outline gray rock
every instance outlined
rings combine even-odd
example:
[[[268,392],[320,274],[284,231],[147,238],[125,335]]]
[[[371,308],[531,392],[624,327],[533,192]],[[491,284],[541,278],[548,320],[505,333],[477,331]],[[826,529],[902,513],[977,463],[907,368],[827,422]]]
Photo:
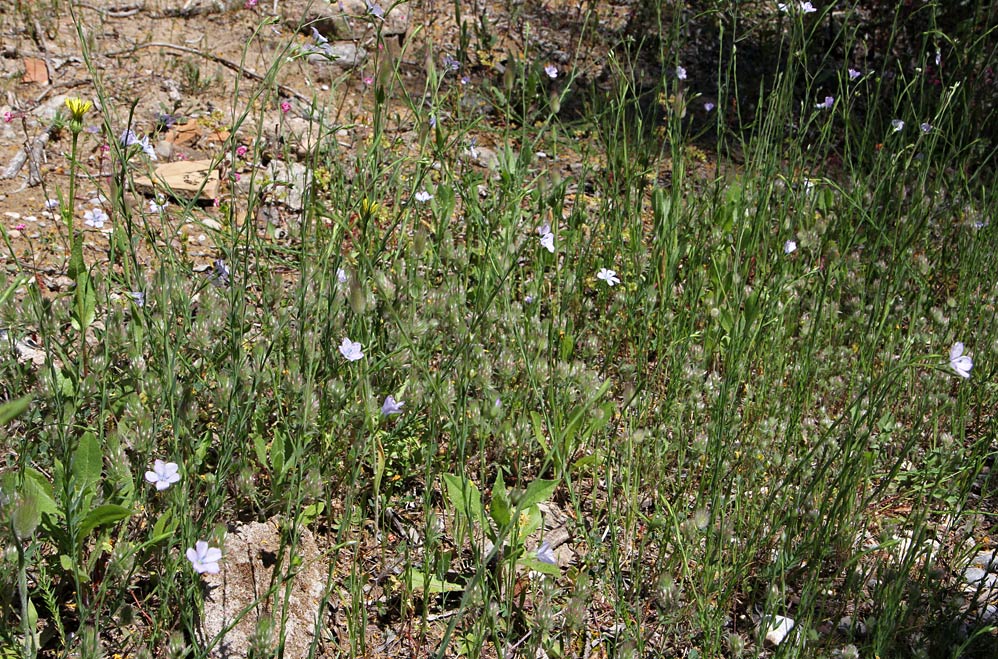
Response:
[[[977,553],[975,557],[971,560],[970,565],[977,567],[990,572],[998,572],[998,550],[986,550]]]
[[[987,574],[985,570],[978,567],[972,567],[965,568],[963,576],[965,580],[968,584],[975,585],[983,580]]]
[[[250,523],[238,528],[225,539],[220,574],[204,576],[208,587],[203,623],[206,638],[219,640],[208,652],[209,657],[247,657],[255,644],[276,648],[282,638],[286,657],[306,657],[311,644],[326,582],[327,566],[310,531],[302,530],[295,550],[283,550],[283,564],[275,563],[281,556],[281,534],[274,519],[264,523]],[[270,587],[290,572],[296,574],[290,581],[290,589]],[[269,639],[261,642],[257,630],[268,625],[270,629]],[[301,560],[299,567],[293,568],[286,563],[291,555]]]
[[[370,12],[366,0],[333,0],[332,2],[314,3],[312,13],[307,17],[306,24],[314,25],[318,31],[330,39],[358,39],[375,35],[379,29],[382,36],[391,36],[404,35],[409,32],[411,21],[411,9],[406,2],[391,7],[391,2],[380,0],[371,4],[382,8],[383,14],[379,17]]]
[[[333,64],[342,68],[355,68],[363,64],[367,57],[367,51],[353,42],[338,42],[327,44],[325,51],[321,53],[313,53],[308,56],[308,61],[312,64],[319,67],[329,64]]]
[[[311,173],[306,166],[298,163],[287,163],[282,161],[274,160],[269,163],[267,171],[268,176],[273,181],[270,192],[271,198],[283,204],[291,210],[298,211],[303,209],[304,201],[307,187],[311,182]]]

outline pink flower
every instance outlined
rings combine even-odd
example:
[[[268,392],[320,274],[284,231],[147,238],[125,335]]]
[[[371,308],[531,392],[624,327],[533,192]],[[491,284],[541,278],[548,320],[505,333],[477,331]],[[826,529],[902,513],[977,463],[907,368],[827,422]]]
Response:
[[[19,223],[12,228],[15,230],[21,231],[26,228],[26,224],[22,223]]]
[[[362,79],[363,84],[368,86],[373,84],[374,80],[373,77],[369,76],[364,76]]]
[[[248,152],[248,148],[244,145],[240,145],[236,150],[236,155],[239,157],[243,157]]]
[[[280,108],[282,112],[286,114],[287,113],[291,110],[291,105],[289,101],[282,101],[280,104]]]
[[[17,115],[13,112],[9,111],[5,111],[2,116],[4,123],[10,123]]]

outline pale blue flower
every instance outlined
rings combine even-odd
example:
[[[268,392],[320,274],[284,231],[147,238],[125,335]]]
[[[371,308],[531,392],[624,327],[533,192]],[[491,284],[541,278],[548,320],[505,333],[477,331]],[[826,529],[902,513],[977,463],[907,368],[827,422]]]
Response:
[[[119,137],[120,141],[126,148],[135,145],[140,146],[143,151],[151,160],[158,160],[155,151],[149,141],[148,135],[139,139],[135,132],[130,129],[126,129]]]
[[[800,4],[800,8],[803,14],[813,13],[817,11],[816,9],[810,1],[805,1]]]
[[[894,132],[898,132],[902,131],[905,125],[905,121],[898,119],[894,119],[891,121],[891,125],[894,131]]]
[[[925,122],[920,125],[920,130],[924,133],[929,133],[932,129],[933,128],[929,123]]]
[[[348,279],[347,272],[342,268],[337,268],[336,274],[338,283],[343,284],[347,283]]]
[[[617,276],[617,274],[613,269],[601,268],[597,276],[597,278],[605,282],[608,286],[612,287],[622,282]]]
[[[352,341],[348,338],[345,337],[339,347],[339,350],[344,357],[349,361],[353,362],[362,359],[364,356],[361,343]]]
[[[129,296],[138,307],[144,307],[145,301],[145,297],[144,292],[140,291],[132,291],[128,293]]]
[[[109,220],[109,216],[99,206],[84,212],[84,224],[93,228],[102,229],[105,223]]]
[[[676,75],[679,80],[687,80],[687,73],[686,69],[682,66],[676,66]]]
[[[555,65],[549,64],[544,67],[544,71],[547,76],[552,79],[557,78],[558,74],[558,70]]]
[[[834,100],[835,100],[833,96],[826,96],[823,102],[816,104],[816,108],[821,109],[831,109],[834,105]]]
[[[145,480],[154,485],[159,492],[167,489],[173,484],[180,481],[179,466],[173,462],[165,462],[162,460],[156,459],[151,470],[145,472]]]
[[[973,367],[973,362],[970,356],[964,355],[964,344],[961,342],[957,342],[951,347],[949,356],[951,368],[961,377],[967,379],[970,377],[970,372]]]
[[[554,234],[550,231],[541,236],[540,241],[541,246],[546,249],[551,253],[555,252],[554,238]]]
[[[541,562],[553,565],[558,565],[557,558],[549,544],[550,543],[545,542],[540,545],[536,551],[536,558]]]
[[[425,190],[421,190],[414,194],[414,199],[419,202],[424,203],[428,201],[434,196]]]
[[[392,395],[387,395],[381,409],[381,415],[386,416],[397,415],[403,412],[404,401],[396,401]]]
[[[191,563],[195,571],[200,574],[218,574],[220,570],[218,563],[222,556],[221,550],[217,548],[213,548],[209,546],[207,541],[197,541],[194,548],[188,548],[186,552],[186,557]]]
[[[703,106],[705,112],[709,113],[716,107],[714,103],[710,102],[706,102]]]
[[[793,239],[785,241],[783,249],[785,254],[789,255],[797,250],[797,244]]]
[[[851,68],[848,70],[849,80],[855,80],[863,74],[859,70]]]

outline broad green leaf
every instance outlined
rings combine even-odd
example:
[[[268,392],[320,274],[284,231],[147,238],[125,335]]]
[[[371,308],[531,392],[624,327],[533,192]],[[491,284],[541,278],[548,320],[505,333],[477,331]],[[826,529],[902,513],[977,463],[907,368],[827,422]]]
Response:
[[[267,448],[264,440],[262,434],[258,433],[253,433],[252,438],[252,442],[255,454],[258,461],[261,466],[266,467],[269,465]]]
[[[166,538],[173,534],[176,529],[179,521],[174,517],[168,508],[159,517],[153,527],[152,536],[148,542],[154,543]]]
[[[558,480],[537,479],[529,484],[517,504],[519,509],[526,509],[550,498],[559,484]]]
[[[433,594],[460,591],[464,589],[461,585],[441,580],[436,577],[431,575],[428,579],[421,571],[411,569],[406,573],[411,583],[414,591],[423,591]]]
[[[62,518],[63,514],[54,499],[52,486],[44,475],[37,471],[31,468],[26,468],[24,472],[24,494],[33,493],[38,497],[38,503],[39,509],[42,515],[49,515],[55,518]]]
[[[322,501],[307,505],[297,517],[296,522],[297,526],[309,526],[323,513],[325,505]]]
[[[23,540],[32,536],[37,528],[41,521],[41,513],[38,494],[34,491],[27,491],[14,503],[14,509],[11,515],[11,524],[18,539]]]
[[[132,513],[131,509],[115,504],[103,504],[90,511],[83,520],[78,531],[78,539],[83,539],[93,530],[101,527],[110,526],[130,516]]]
[[[4,425],[24,412],[31,403],[33,396],[29,395],[13,400],[9,401],[0,406],[0,425]]]
[[[77,274],[73,309],[71,316],[72,326],[78,331],[85,331],[94,321],[96,314],[96,294],[92,279],[86,271],[81,269]]]
[[[480,520],[483,511],[480,491],[471,481],[464,477],[450,474],[443,474],[442,476],[450,502],[461,515]]]
[[[71,467],[75,488],[82,491],[89,487],[95,486],[100,479],[103,467],[103,459],[100,444],[93,432],[85,432],[72,456]]]
[[[493,520],[501,527],[505,527],[511,522],[512,511],[501,469],[497,473],[496,479],[492,489],[492,495],[490,503],[490,512]]]
[[[559,566],[548,563],[538,560],[533,553],[525,554],[519,559],[518,564],[530,570],[554,576],[561,576],[561,571]]]

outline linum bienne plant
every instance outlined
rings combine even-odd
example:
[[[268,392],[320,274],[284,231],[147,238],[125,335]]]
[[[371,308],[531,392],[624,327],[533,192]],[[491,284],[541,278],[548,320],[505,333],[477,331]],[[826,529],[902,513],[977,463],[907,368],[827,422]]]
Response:
[[[255,27],[246,46],[255,75],[226,78],[227,105],[188,119],[218,140],[210,159],[229,185],[211,199],[135,184],[168,160],[155,108],[117,101],[90,41],[80,41],[98,97],[69,99],[68,179],[50,173],[38,212],[58,213],[70,287],[40,289],[34,253],[3,224],[7,256],[1,278],[0,427],[4,428],[0,507],[6,551],[0,557],[0,644],[23,656],[214,656],[223,649],[247,656],[799,656],[993,656],[993,596],[966,581],[969,567],[992,575],[990,552],[998,338],[996,182],[982,86],[996,55],[984,39],[959,40],[934,20],[914,46],[900,22],[884,48],[866,41],[868,15],[815,1],[715,7],[704,15],[668,14],[645,2],[644,39],[623,39],[598,60],[543,45],[534,20],[514,51],[504,52],[490,11],[470,18],[455,4],[456,43],[381,38],[393,11],[422,11],[409,3],[360,8],[369,60],[306,88],[294,83],[335,50],[323,24],[273,23],[259,3],[246,3],[229,16]],[[758,52],[764,81],[715,44],[685,41],[706,17],[749,32],[721,35]],[[579,44],[613,36],[597,2],[582,10]],[[248,605],[219,613],[240,583],[254,583]],[[273,533],[255,544],[245,539],[263,526]],[[938,3],[919,10],[941,19]],[[335,110],[348,97],[351,117]]]

